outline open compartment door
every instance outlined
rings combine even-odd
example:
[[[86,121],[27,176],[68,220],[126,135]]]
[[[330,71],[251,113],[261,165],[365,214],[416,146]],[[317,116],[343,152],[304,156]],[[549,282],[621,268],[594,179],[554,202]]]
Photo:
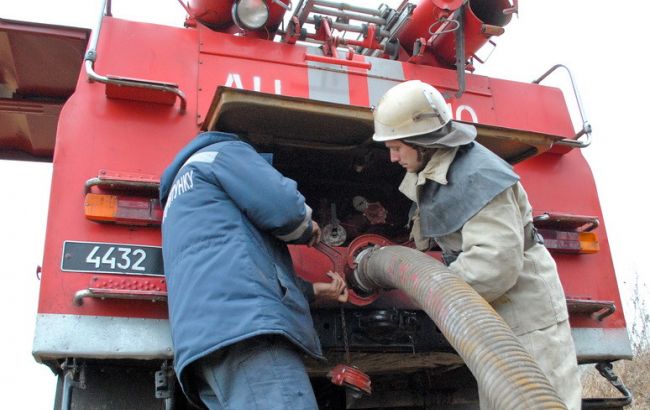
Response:
[[[53,156],[58,118],[63,105],[75,89],[90,31],[86,29],[4,20],[0,19],[0,159],[14,159],[38,161],[51,161]]]
[[[305,98],[282,96],[219,86],[202,127],[203,131],[216,130],[235,133],[261,146],[295,146],[347,150],[368,148],[372,145],[373,124],[372,111],[368,108],[313,100]],[[526,131],[510,129],[479,124],[475,124],[478,131],[478,141],[507,161],[513,164],[547,151],[563,137]]]

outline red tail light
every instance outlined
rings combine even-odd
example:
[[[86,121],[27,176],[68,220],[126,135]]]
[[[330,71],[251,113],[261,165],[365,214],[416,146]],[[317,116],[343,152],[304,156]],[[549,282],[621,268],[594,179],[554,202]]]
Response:
[[[600,249],[596,234],[591,232],[567,232],[543,229],[538,231],[544,239],[544,244],[549,250],[564,253],[597,253]]]
[[[98,222],[104,222],[136,226],[160,226],[162,219],[162,209],[158,199],[159,183],[159,178],[155,175],[105,170],[100,170],[97,177],[88,180],[85,185],[85,191],[84,212],[87,219]]]
[[[549,250],[561,253],[573,253],[586,254],[595,253],[600,250],[597,235],[593,232],[599,225],[598,217],[590,216],[550,213],[545,213],[534,217],[535,225],[544,239],[544,244]]]
[[[162,210],[159,199],[131,197],[114,195],[86,193],[84,206],[86,219],[100,222],[110,222],[119,224],[145,226],[160,226],[162,219]]]

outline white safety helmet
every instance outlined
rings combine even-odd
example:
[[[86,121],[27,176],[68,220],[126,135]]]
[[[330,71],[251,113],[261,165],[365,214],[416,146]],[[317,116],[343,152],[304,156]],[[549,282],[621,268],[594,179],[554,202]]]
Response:
[[[398,84],[387,91],[382,97],[373,112],[375,132],[373,136],[374,141],[383,142],[392,140],[405,139],[406,142],[425,147],[453,147],[467,144],[476,138],[476,130],[474,126],[460,123],[453,121],[449,107],[441,94],[434,87],[419,80],[412,80]]]

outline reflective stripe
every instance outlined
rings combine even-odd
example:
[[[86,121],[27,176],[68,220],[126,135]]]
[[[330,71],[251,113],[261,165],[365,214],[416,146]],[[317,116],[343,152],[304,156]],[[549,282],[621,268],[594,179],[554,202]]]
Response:
[[[204,163],[210,163],[214,162],[215,158],[220,153],[217,151],[206,151],[200,152],[195,154],[188,158],[181,168],[192,163],[197,163],[195,162]]]
[[[315,100],[345,104],[349,104],[349,82],[347,70],[345,66],[308,61],[308,76],[309,98]],[[310,54],[323,55],[319,48],[308,48],[306,52]],[[329,71],[334,68],[341,72]]]
[[[349,80],[346,66],[308,61],[308,73],[309,99],[345,104],[350,104]],[[370,106],[374,106],[388,89],[405,80],[403,66],[401,62],[366,56],[365,61],[371,63],[371,68],[368,72],[368,89]],[[308,48],[307,53],[318,55],[322,55],[322,50],[315,48]]]
[[[402,62],[366,56],[364,61],[371,63],[371,68],[368,72],[368,82],[369,102],[370,106],[376,106],[383,94],[395,85],[405,80]]]
[[[291,232],[287,234],[281,235],[276,235],[277,238],[285,242],[289,242],[294,241],[300,238],[305,232],[311,224],[312,209],[305,204],[306,213],[305,217],[299,226]]]
[[[37,319],[33,347],[33,355],[39,361],[66,357],[89,358],[142,359],[170,359],[173,355],[169,321],[164,319],[153,319],[55,314],[38,314]]]

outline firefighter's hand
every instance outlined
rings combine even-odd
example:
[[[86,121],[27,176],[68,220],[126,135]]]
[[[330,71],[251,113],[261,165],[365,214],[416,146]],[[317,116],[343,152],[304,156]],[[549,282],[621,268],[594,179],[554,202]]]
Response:
[[[320,242],[321,236],[321,230],[319,226],[316,222],[312,220],[312,235],[307,245],[310,247],[314,246]]]
[[[349,296],[347,286],[343,278],[338,273],[332,272],[328,272],[327,274],[333,281],[329,283],[319,282],[313,284],[314,295],[317,300],[326,301],[337,301],[343,303],[347,302]]]

